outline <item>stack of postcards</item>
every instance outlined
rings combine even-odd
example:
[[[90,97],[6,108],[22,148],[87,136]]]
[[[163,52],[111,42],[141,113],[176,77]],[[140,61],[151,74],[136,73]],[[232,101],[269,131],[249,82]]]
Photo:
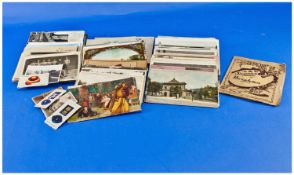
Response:
[[[80,65],[81,59],[80,59],[82,47],[84,43],[85,37],[85,31],[61,31],[59,32],[31,32],[26,46],[23,51],[21,55],[15,72],[13,77],[13,81],[18,81],[18,88],[37,86],[45,86],[51,83],[63,82],[68,81],[75,81],[77,76],[80,69]]]
[[[287,65],[251,59],[238,56],[234,58],[220,87],[219,83],[220,69],[219,40],[212,38],[195,38],[160,36],[155,39],[155,46],[153,50],[154,37],[136,37],[138,36],[87,39],[84,31],[62,31],[60,32],[32,32],[25,48],[21,55],[13,79],[14,83],[18,81],[18,88],[44,86],[53,83],[71,81],[76,82],[66,90],[61,87],[31,98],[36,107],[41,109],[45,117],[45,123],[56,130],[65,122],[76,122],[128,113],[137,111],[141,111],[142,102],[209,107],[219,107],[219,92],[272,105],[276,106],[280,104]]]
[[[195,38],[173,37],[163,37],[161,36],[155,39],[155,46],[153,55],[151,59],[150,66],[146,88],[147,88],[146,93],[145,102],[196,106],[215,107],[219,106],[219,72],[220,67],[219,60],[219,40],[212,38]]]
[[[76,81],[76,84],[68,89],[75,97],[82,108],[80,112],[76,114],[67,121],[74,122],[116,115],[118,114],[139,111],[141,110],[141,106],[143,99],[145,83],[147,71],[147,60],[152,56],[153,37],[121,37],[119,38],[102,38],[88,39],[86,45],[83,49],[83,61],[81,70]]]

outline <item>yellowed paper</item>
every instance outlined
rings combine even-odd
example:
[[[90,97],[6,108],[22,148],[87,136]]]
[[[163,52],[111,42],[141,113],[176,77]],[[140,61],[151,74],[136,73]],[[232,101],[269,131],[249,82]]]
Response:
[[[281,64],[250,59],[243,57],[235,56],[221,84],[220,89],[221,93],[227,94],[243,98],[276,106],[279,105],[281,99],[282,93],[285,77],[285,71],[286,67],[285,64]]]

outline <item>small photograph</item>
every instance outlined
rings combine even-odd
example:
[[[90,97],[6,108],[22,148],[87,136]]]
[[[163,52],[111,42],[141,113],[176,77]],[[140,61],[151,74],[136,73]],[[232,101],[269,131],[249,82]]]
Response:
[[[30,87],[43,86],[47,86],[49,82],[49,73],[45,73],[41,74],[35,74],[25,75],[21,77],[20,78],[18,82],[18,86],[16,87],[21,88]]]
[[[77,100],[79,105],[83,107],[80,110],[67,121],[70,122],[75,122],[105,117],[110,116],[137,111],[141,111],[141,107],[136,85],[135,78],[127,78],[113,81],[97,83],[69,89],[68,90],[74,95]]]
[[[29,42],[68,42],[68,39],[69,35],[67,34],[59,34],[52,32],[32,32],[30,33]]]
[[[27,70],[26,68],[25,76],[39,74],[43,74],[47,73],[49,74],[49,78],[48,82],[51,83],[55,83],[59,82],[59,81],[63,66],[62,64],[57,64],[59,65],[54,65],[42,66],[28,65]]]
[[[199,106],[214,107],[218,107],[218,101],[219,103],[218,94],[218,81],[217,70],[212,71],[208,68],[206,72],[204,68],[200,71],[198,70],[194,70],[172,69],[174,70],[166,69],[156,69],[154,68],[150,70],[147,82],[146,97],[144,101],[154,103],[161,103],[183,105]]]
[[[48,55],[40,56],[35,56],[27,57],[23,69],[23,73],[26,73],[27,70],[29,65],[32,66],[43,66],[43,67],[55,65],[62,65],[62,68],[59,81],[63,82],[64,81],[69,81],[76,80],[76,78],[78,74],[80,59],[78,54],[52,54]]]
[[[84,50],[84,65],[88,65],[86,66],[92,65],[98,67],[113,68],[136,69],[146,69],[147,63],[147,61],[144,54],[144,46],[142,42],[135,42],[137,43],[121,44],[115,45],[111,45],[100,47],[102,46],[97,46],[85,47]]]

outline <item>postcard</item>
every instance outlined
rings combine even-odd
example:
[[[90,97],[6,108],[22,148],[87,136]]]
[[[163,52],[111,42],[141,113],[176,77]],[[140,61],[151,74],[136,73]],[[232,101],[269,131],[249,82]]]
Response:
[[[37,44],[44,43],[68,43],[72,42],[79,43],[83,43],[85,35],[85,32],[83,31],[53,31],[51,32],[31,32],[29,37],[28,44],[34,44],[39,43]]]
[[[134,69],[146,69],[147,67],[147,63],[144,52],[144,46],[142,42],[132,42],[134,43],[120,44],[114,44],[99,46],[88,46],[84,47],[83,52],[84,66],[90,66],[107,68],[111,68]]]
[[[115,44],[122,43],[120,44],[134,42],[139,42],[143,41],[144,45],[144,50],[147,61],[149,64],[152,55],[154,42],[154,37],[145,37],[135,36],[131,36],[129,37],[113,37],[107,38],[97,37],[94,39],[88,39],[87,42],[87,46],[112,44]]]
[[[33,87],[40,86],[47,86],[49,82],[49,73],[44,73],[42,74],[33,74],[21,76],[18,82],[18,84],[17,88]]]
[[[26,68],[25,76],[31,75],[42,74],[48,73],[49,75],[48,83],[55,83],[59,82],[60,77],[63,66],[62,64],[57,64],[59,65],[51,65],[45,66],[47,65],[42,66],[36,65],[28,65],[27,70]]]
[[[218,78],[218,72],[215,65],[194,65],[176,64],[172,64],[164,63],[166,64],[151,65],[147,80],[146,87],[145,102],[154,103],[174,104],[179,105],[199,106],[208,107],[219,107]]]
[[[155,41],[155,45],[164,46],[175,46],[179,47],[179,46],[183,47],[187,47],[204,48],[218,48],[219,46],[219,42],[217,39],[213,38],[199,38],[185,37],[181,37],[163,36],[158,36]]]
[[[48,54],[36,55],[32,55],[26,56],[28,55],[22,55],[14,75],[13,80],[14,81],[18,81],[18,80],[20,76],[25,74],[26,70],[29,65],[38,66],[43,66],[54,65],[63,64],[63,66],[60,77],[60,82],[69,81],[75,81],[79,71],[80,67],[80,52],[72,52],[68,53]]]
[[[69,45],[57,44],[55,45],[51,45],[47,46],[41,45],[30,45],[26,46],[24,50],[31,55],[42,54],[51,54],[58,53],[73,52],[77,52],[79,49],[80,48],[76,45]]]
[[[58,129],[61,125],[67,121],[67,119],[71,117],[81,106],[70,100],[69,100],[67,101],[66,101],[52,114],[48,117],[46,118],[45,122],[46,124],[54,129]]]
[[[102,82],[117,80],[126,78],[133,77],[136,79],[136,85],[138,89],[139,96],[140,102],[143,102],[144,90],[146,77],[147,71],[145,70],[133,70],[127,69],[129,70],[121,69],[117,69],[97,68],[83,68],[79,74],[78,78],[75,85],[76,86],[91,84],[95,83]]]
[[[221,84],[220,88],[220,92],[226,94],[268,104],[276,106],[280,104],[284,84],[286,68],[286,64],[281,64],[245,58],[243,57],[235,56]]]
[[[139,96],[137,90],[135,78],[127,78],[123,79],[105,82],[90,84],[92,85],[86,85],[79,87],[74,87],[67,90],[74,95],[77,100],[79,105],[83,107],[79,110],[77,114],[73,115],[67,122],[75,122],[93,119],[106,117],[126,113],[133,112],[141,110],[141,105],[139,100]]]

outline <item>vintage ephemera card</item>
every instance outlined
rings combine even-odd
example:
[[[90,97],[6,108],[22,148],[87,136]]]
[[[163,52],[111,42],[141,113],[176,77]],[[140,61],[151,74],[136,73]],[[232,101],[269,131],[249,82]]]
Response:
[[[76,82],[76,86],[91,84],[100,82],[104,82],[122,79],[126,78],[133,77],[136,79],[136,85],[138,89],[140,101],[141,102],[143,101],[144,91],[146,76],[146,70],[117,69],[103,68],[83,68],[79,74],[78,78]]]
[[[28,76],[28,75],[41,74],[48,73],[49,75],[48,83],[55,83],[59,82],[59,81],[63,66],[62,64],[57,64],[59,65],[51,65],[45,66],[47,65],[42,66],[38,65],[28,65],[25,75]]]
[[[47,108],[62,96],[66,91],[67,90],[62,89],[58,89],[60,88],[56,89],[53,91],[37,104],[36,103],[35,107],[46,109]]]
[[[141,111],[141,106],[139,98],[139,93],[137,89],[136,84],[135,78],[127,78],[123,79],[105,82],[96,83],[82,86],[78,87],[70,88],[67,90],[74,95],[77,100],[79,105],[83,107],[67,121],[70,122],[75,122],[105,117],[110,116],[137,111]]]
[[[63,123],[67,121],[67,119],[73,115],[81,106],[70,100],[66,101],[53,113],[53,114],[46,118],[45,123],[54,129],[56,129],[60,127]]]
[[[43,74],[34,74],[21,76],[18,82],[18,84],[17,88],[33,87],[40,86],[47,86],[49,82],[49,73],[45,73]]]
[[[57,43],[81,43],[82,45],[85,36],[85,32],[83,31],[52,31],[48,32],[31,32],[29,37],[28,42],[30,44],[38,44]]]
[[[13,77],[13,81],[17,81],[21,75],[28,74],[27,69],[31,69],[29,67],[33,66],[35,69],[31,70],[32,72],[36,71],[38,67],[35,66],[43,66],[41,70],[37,70],[39,71],[43,70],[41,71],[47,70],[48,72],[48,68],[60,65],[62,65],[62,68],[59,80],[60,82],[77,80],[76,79],[80,68],[80,52],[72,52],[68,53],[49,54],[35,55],[30,55],[22,54]],[[46,69],[43,69],[45,65]]]
[[[89,46],[100,45],[119,44],[134,42],[136,42],[143,41],[144,45],[144,50],[147,61],[149,64],[152,55],[154,42],[154,37],[146,37],[134,36],[131,36],[127,37],[113,37],[107,38],[97,37],[94,39],[88,39],[86,45]]]
[[[221,84],[220,92],[231,95],[264,103],[272,105],[279,105],[281,99],[282,93],[285,77],[285,71],[286,67],[285,64],[281,64],[250,59],[242,57],[235,56]]]
[[[106,68],[110,68],[133,69],[144,69],[144,71],[147,67],[147,61],[145,57],[144,48],[144,46],[142,42],[134,42],[130,43],[118,44],[91,46],[85,46],[83,50],[83,55],[84,61],[83,66],[97,67]]]
[[[145,101],[147,102],[154,103],[175,104],[178,105],[201,106],[206,107],[219,107],[218,82],[218,72],[215,64],[197,64],[194,62],[193,64],[169,63],[159,63],[155,62],[151,65],[150,69],[147,82]]]

